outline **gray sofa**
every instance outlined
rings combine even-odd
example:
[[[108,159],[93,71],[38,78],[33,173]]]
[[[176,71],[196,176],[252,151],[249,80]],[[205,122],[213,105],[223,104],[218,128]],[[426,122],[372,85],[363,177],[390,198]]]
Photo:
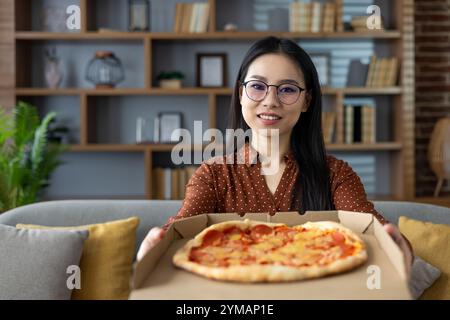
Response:
[[[170,216],[175,215],[181,205],[182,201],[168,200],[61,200],[36,203],[11,210],[0,215],[0,224],[14,226],[18,223],[37,224],[51,226],[72,226],[89,224],[121,219],[132,216],[139,216],[140,224],[137,231],[136,250],[150,228],[154,226],[162,226]],[[450,224],[450,208],[426,204],[407,202],[375,201],[374,203],[377,210],[393,223],[397,223],[399,216],[403,215],[415,219],[437,223]]]

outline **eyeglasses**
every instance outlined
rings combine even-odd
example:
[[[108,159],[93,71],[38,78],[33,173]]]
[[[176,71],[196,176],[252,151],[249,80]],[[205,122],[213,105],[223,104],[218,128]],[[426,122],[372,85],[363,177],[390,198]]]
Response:
[[[305,89],[293,84],[270,85],[262,81],[258,80],[250,80],[241,84],[244,86],[246,94],[248,98],[256,102],[264,100],[268,93],[269,87],[272,86],[277,89],[277,96],[280,102],[284,104],[289,105],[295,103],[298,99],[302,91],[305,91]]]

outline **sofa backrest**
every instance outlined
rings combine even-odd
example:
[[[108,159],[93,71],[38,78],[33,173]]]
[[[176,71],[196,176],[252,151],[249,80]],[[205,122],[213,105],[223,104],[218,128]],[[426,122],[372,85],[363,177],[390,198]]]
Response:
[[[115,220],[124,219],[132,216],[136,216],[140,218],[140,223],[137,231],[136,244],[136,248],[140,244],[151,227],[156,226],[160,226],[166,223],[169,217],[175,215],[181,206],[182,200],[59,200],[57,201],[49,201],[36,203],[16,208],[0,215],[0,224],[4,224],[14,226],[19,223],[34,224],[50,226],[75,226],[99,223]]]
[[[0,224],[4,224],[14,226],[18,223],[34,224],[52,226],[76,226],[122,219],[132,216],[139,216],[140,224],[137,231],[136,248],[138,247],[151,227],[164,225],[169,217],[177,213],[182,204],[182,200],[61,200],[41,202],[13,209],[0,215]],[[375,208],[390,221],[396,224],[399,216],[403,215],[415,219],[437,223],[450,224],[450,208],[442,207],[433,205],[408,202],[374,201]]]

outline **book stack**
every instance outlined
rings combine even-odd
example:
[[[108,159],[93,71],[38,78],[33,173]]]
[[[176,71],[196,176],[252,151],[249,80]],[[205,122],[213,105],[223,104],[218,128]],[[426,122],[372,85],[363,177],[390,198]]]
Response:
[[[336,8],[336,4],[334,3],[325,3],[324,5],[323,18],[323,24],[322,31],[325,32],[334,32],[335,30],[335,20],[336,14],[335,16]]]
[[[153,168],[152,173],[153,179],[152,183],[153,189],[153,199],[168,200],[175,200],[184,199],[185,193],[185,189],[186,185],[198,167],[199,166],[185,166],[187,167],[169,168],[157,167]]]
[[[200,33],[207,32],[209,19],[209,3],[176,3],[175,10],[174,28],[174,32],[181,33]]]
[[[375,107],[368,105],[359,105],[355,106],[351,105],[346,105],[344,109],[344,142],[348,144],[355,143],[376,143],[376,122]]]
[[[332,143],[335,127],[335,122],[336,116],[335,112],[322,112],[322,124],[323,130],[324,142],[327,144]]]
[[[336,24],[336,31],[338,32],[342,32],[344,31],[343,14],[343,0],[335,0],[336,16],[335,20]]]
[[[375,29],[373,30],[368,28],[367,24],[367,20],[371,17],[367,16],[356,16],[352,18],[350,23],[352,28],[355,32],[379,31],[385,30],[381,19],[380,17],[380,28],[382,29]]]
[[[310,12],[311,4],[298,2],[293,2],[290,6],[290,32],[309,32],[311,24],[310,16]]]
[[[293,2],[290,6],[290,32],[312,32],[316,33],[321,32],[334,32],[336,23],[336,4],[333,2],[328,2],[323,4],[319,2],[304,3],[298,2]]]
[[[368,73],[366,81],[366,87],[383,87],[394,86],[397,84],[398,70],[398,58],[395,57],[391,58],[383,58],[372,56],[369,66]]]

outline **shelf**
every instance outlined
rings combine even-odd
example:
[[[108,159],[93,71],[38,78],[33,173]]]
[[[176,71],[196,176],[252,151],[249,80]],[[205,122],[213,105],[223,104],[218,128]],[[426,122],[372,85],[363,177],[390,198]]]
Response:
[[[230,95],[234,92],[232,88],[204,88],[186,87],[179,89],[172,89],[152,88],[148,89],[144,88],[120,88],[106,89],[84,88],[62,88],[58,89],[40,88],[16,88],[15,91],[16,95],[23,96],[35,96],[58,95],[74,95],[85,94],[89,96],[93,96],[100,95],[104,96],[125,95],[203,95],[215,94],[218,95]],[[335,88],[327,87],[323,87],[321,92],[325,95],[334,95],[338,94],[351,95],[397,95],[402,93],[402,87],[396,87],[375,88],[361,87]]]
[[[28,31],[20,31],[15,33],[16,40],[38,40],[36,41],[45,40],[142,40],[148,36],[148,33],[142,32],[50,32]]]
[[[154,144],[151,143],[147,144],[99,144],[77,145],[69,145],[69,151],[74,152],[143,152],[147,150],[159,152],[164,152],[171,151],[176,144]],[[202,151],[205,146],[199,145],[194,145],[193,148],[194,151]],[[190,146],[186,146],[183,148],[187,148]]]
[[[326,145],[326,149],[330,151],[394,151],[402,149],[402,144],[395,142],[383,142],[381,143],[370,143],[372,144],[365,143],[343,144],[332,144]]]
[[[340,93],[350,95],[397,95],[402,93],[402,87],[354,87],[338,88],[334,88],[326,87],[321,90],[325,94],[336,94]]]
[[[177,95],[181,96],[186,95],[203,95],[216,94],[231,95],[233,89],[227,88],[193,88],[185,87],[187,88],[175,89],[169,89],[153,88],[149,89],[143,88],[120,88],[106,89],[84,88],[63,88],[59,89],[39,88],[19,88],[15,89],[15,94],[21,96],[35,96],[58,95],[74,95],[85,94],[89,96],[104,96],[127,95]]]
[[[352,31],[327,33],[323,32],[316,33],[310,32],[300,33],[302,32],[262,32],[258,31],[252,32],[217,32],[195,33],[154,32],[76,32],[65,32],[61,33],[53,32],[25,31],[15,32],[15,39],[20,40],[114,40],[143,40],[147,38],[151,40],[240,40],[254,40],[268,36],[286,37],[296,39],[306,38],[315,39],[362,39],[366,38],[371,39],[400,39],[401,33],[395,30],[389,31],[351,32]]]
[[[176,144],[150,144],[99,144],[77,145],[70,145],[69,151],[76,152],[143,152],[147,150],[158,152],[166,152],[171,151]],[[401,143],[391,142],[384,143],[366,144],[361,143],[349,144],[330,144],[326,145],[327,150],[332,151],[394,151],[403,149]],[[202,151],[208,144],[202,145],[193,145],[193,151]],[[190,146],[186,146],[183,148],[187,148]],[[217,147],[217,149],[221,149],[221,147]]]
[[[283,37],[297,39],[305,38],[318,39],[322,39],[361,38],[366,38],[393,39],[400,38],[401,33],[397,31],[358,32],[336,32],[328,33],[322,32],[318,33],[308,32],[300,33],[302,32],[258,32],[260,31],[252,32],[241,31],[237,32],[226,32],[196,33],[176,33],[170,32],[152,33],[148,34],[151,39],[160,40],[199,40],[203,39],[208,40],[253,40],[269,36]]]

